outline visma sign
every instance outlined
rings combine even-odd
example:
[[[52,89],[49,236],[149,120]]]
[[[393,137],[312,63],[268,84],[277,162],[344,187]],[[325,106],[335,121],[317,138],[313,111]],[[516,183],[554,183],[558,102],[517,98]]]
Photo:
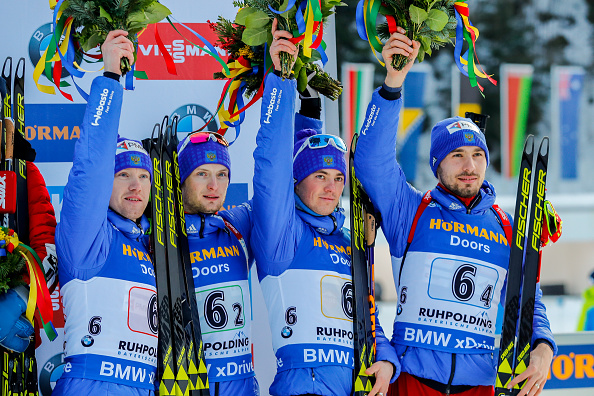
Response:
[[[85,104],[25,104],[26,124],[26,137],[30,142],[37,153],[36,162],[71,162],[73,157],[74,146],[80,135],[80,129],[86,106]]]
[[[138,49],[137,70],[145,71],[150,80],[213,80],[213,74],[222,70],[221,66],[212,56],[183,39],[169,23],[158,23],[158,31],[166,49],[172,57],[176,67],[177,75],[169,74],[166,67],[165,61],[155,40],[155,25],[151,23],[139,38]],[[216,34],[212,31],[207,23],[190,23],[185,24],[213,44],[217,39]],[[179,24],[175,24],[176,28],[193,42],[204,48],[204,44],[193,34]],[[215,46],[219,55],[225,62],[227,58],[226,50]]]

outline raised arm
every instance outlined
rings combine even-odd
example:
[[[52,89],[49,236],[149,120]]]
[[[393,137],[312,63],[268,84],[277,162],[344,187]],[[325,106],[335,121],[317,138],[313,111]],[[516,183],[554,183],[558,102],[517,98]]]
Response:
[[[296,82],[292,79],[284,79],[271,72],[266,78],[261,111],[260,127],[256,140],[257,146],[254,152],[255,166],[253,185],[254,189],[253,205],[254,213],[254,225],[251,242],[259,267],[269,273],[291,263],[293,258],[298,238],[301,231],[296,220],[292,166],[294,131],[294,117],[296,93]],[[282,39],[291,37],[290,33],[283,31],[276,31],[276,20],[273,26],[273,43],[270,49],[271,56],[276,70],[280,70],[279,52],[283,51],[294,54],[298,50],[290,41]],[[272,262],[276,265],[269,268],[263,268]]]
[[[421,193],[407,183],[405,175],[396,160],[396,139],[400,113],[402,106],[401,88],[407,73],[411,69],[419,49],[419,43],[413,42],[406,37],[402,28],[398,28],[398,32],[393,34],[386,43],[382,52],[387,70],[387,74],[384,85],[373,93],[372,99],[368,107],[360,133],[355,155],[355,172],[376,208],[382,215],[382,229],[390,245],[392,255],[398,257],[402,256],[413,217],[422,197]],[[396,54],[402,54],[412,59],[400,72],[391,67],[391,57]]]
[[[75,146],[73,164],[64,193],[61,215],[61,220],[56,232],[56,243],[61,269],[82,279],[87,279],[95,275],[102,267],[109,251],[109,236],[107,220],[107,213],[114,180],[115,152],[122,101],[122,87],[116,79],[102,76],[93,81],[85,113],[81,127],[81,135]],[[133,50],[131,42],[127,39],[124,31],[112,31],[108,36],[102,47],[106,73],[120,74],[119,64],[121,58],[125,56],[133,63]]]

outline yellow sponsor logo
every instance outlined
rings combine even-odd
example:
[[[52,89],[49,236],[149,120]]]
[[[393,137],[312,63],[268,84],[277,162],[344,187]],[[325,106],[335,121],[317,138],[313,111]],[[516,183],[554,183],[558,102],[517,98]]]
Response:
[[[318,247],[327,249],[328,250],[332,250],[338,253],[341,253],[349,255],[351,254],[351,247],[349,246],[335,245],[329,244],[320,237],[316,237],[315,239],[314,237],[314,247]]]
[[[508,241],[503,234],[481,228],[477,226],[471,226],[470,224],[466,224],[450,221],[444,221],[441,219],[430,219],[430,229],[443,230],[447,232],[451,232],[471,235],[485,239],[489,241],[493,241],[506,246],[508,245]]]
[[[209,249],[202,249],[202,251],[195,251],[190,253],[190,257],[191,263],[199,262],[205,260],[211,259],[215,259],[221,257],[232,257],[239,256],[239,252],[237,246],[222,246],[215,250],[215,246]]]

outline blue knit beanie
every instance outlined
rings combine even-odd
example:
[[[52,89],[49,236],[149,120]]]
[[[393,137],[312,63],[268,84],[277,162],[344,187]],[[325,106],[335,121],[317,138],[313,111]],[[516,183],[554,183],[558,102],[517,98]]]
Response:
[[[150,174],[152,181],[153,177],[153,170],[150,157],[139,141],[129,139],[122,137],[118,137],[116,150],[114,174],[116,174],[122,170],[128,168],[138,168],[147,170]]]
[[[467,118],[457,117],[445,119],[439,122],[432,128],[431,135],[430,162],[431,169],[436,177],[437,168],[443,159],[452,151],[463,146],[477,146],[484,150],[488,167],[489,163],[489,152],[486,143],[485,136],[474,122]]]
[[[198,167],[205,164],[219,164],[225,166],[229,171],[229,179],[231,167],[229,152],[227,147],[215,141],[211,140],[201,143],[191,143],[189,135],[179,143],[177,148],[178,154],[178,159],[180,171],[180,181],[183,184],[187,177]]]
[[[301,151],[293,161],[293,175],[296,185],[309,175],[321,169],[335,169],[341,172],[346,176],[346,159],[344,153],[332,145],[321,148],[311,149],[307,147]],[[305,129],[297,132],[295,138],[294,151],[293,156],[297,153],[305,141],[310,137],[319,134],[314,129]]]

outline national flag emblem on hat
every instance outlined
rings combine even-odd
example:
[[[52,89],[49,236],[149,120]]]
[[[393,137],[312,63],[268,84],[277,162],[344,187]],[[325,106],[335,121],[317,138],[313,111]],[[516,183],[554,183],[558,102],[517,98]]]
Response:
[[[132,165],[139,165],[141,161],[141,160],[140,156],[136,155],[132,155],[131,157],[130,155],[130,160]]]
[[[327,156],[323,156],[323,159],[325,166],[333,166],[334,162],[334,156],[332,155],[325,155]]]
[[[472,133],[465,133],[464,136],[467,142],[472,143],[470,142],[474,142],[474,134]]]
[[[480,130],[477,125],[473,122],[463,121],[457,121],[453,123],[452,123],[446,127],[450,135],[451,134],[452,134],[463,129],[468,130],[476,131],[476,132],[480,133]]]
[[[206,159],[209,162],[213,162],[217,160],[217,156],[216,152],[212,151],[205,151]]]

